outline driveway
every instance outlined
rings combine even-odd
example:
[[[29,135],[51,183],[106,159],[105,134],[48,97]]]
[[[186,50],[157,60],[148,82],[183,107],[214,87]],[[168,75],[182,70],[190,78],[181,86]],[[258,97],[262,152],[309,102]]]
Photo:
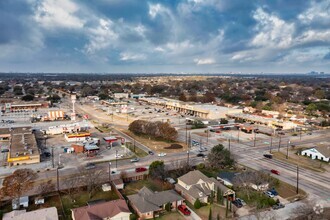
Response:
[[[191,211],[191,215],[189,216],[185,216],[184,215],[185,219],[190,220],[202,220],[192,209],[187,206],[187,208]],[[179,212],[182,214],[180,211]]]

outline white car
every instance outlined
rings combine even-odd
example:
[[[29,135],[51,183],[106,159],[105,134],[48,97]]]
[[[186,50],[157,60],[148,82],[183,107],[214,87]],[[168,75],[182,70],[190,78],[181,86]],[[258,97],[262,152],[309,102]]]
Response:
[[[114,157],[118,158],[122,158],[124,156],[120,154],[119,154]]]
[[[265,194],[265,195],[271,198],[275,197],[274,196],[271,192],[267,191],[263,193]]]
[[[166,153],[159,153],[158,156],[161,157],[167,156],[166,155]]]

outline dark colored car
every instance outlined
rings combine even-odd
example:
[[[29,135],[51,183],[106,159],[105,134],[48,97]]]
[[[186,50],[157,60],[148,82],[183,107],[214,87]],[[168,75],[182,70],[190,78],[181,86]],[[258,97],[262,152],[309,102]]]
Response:
[[[3,149],[2,148],[1,153],[4,153],[9,152],[9,149]]]
[[[272,168],[271,173],[278,175],[280,175],[280,172],[277,170],[273,169]]]
[[[241,208],[243,206],[238,200],[234,200],[233,202],[232,200],[232,204],[236,206],[237,208]]]
[[[85,168],[86,170],[93,169],[97,166],[93,163],[89,163],[87,164],[86,164]]]
[[[155,154],[151,151],[148,151],[149,155],[153,155]]]
[[[276,195],[277,197],[278,193],[275,189],[276,188],[271,188],[273,189],[267,191],[271,192],[275,197]]]
[[[147,171],[147,168],[141,167],[137,168],[134,170],[137,172],[142,172]]]
[[[281,203],[279,203],[274,205],[271,207],[275,210],[280,209],[285,207],[285,205]]]
[[[189,216],[191,213],[191,211],[184,205],[179,205],[178,208],[179,211],[185,215]]]
[[[200,157],[205,157],[205,154],[201,153],[199,153],[195,156]]]
[[[50,157],[51,155],[51,153],[49,152],[45,152],[43,153],[45,157]]]
[[[270,154],[264,154],[263,156],[267,158],[272,159],[274,157]]]

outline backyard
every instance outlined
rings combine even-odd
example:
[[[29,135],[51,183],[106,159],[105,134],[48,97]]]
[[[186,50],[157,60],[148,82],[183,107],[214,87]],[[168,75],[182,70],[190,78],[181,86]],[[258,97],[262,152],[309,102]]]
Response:
[[[161,191],[168,190],[173,188],[172,185],[165,183],[159,180],[148,178],[150,179],[142,180],[138,181],[129,183],[125,185],[125,189],[123,190],[123,194],[128,195],[130,195],[138,193],[139,190],[145,186],[146,187],[153,191]]]

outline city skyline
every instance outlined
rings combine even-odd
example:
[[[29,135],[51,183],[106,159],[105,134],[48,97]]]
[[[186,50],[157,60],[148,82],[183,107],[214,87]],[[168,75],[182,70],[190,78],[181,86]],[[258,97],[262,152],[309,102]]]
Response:
[[[0,72],[98,72],[115,73],[122,72],[133,73],[166,72],[177,73],[224,73],[228,72],[257,73],[304,73],[312,71],[327,72],[330,65],[330,3],[326,1],[303,1],[298,4],[281,0],[269,2],[195,0],[177,1],[98,1],[93,3],[69,0],[47,0],[41,1],[28,0],[19,2],[13,1],[4,1],[0,3],[0,27],[2,31],[0,35]]]

